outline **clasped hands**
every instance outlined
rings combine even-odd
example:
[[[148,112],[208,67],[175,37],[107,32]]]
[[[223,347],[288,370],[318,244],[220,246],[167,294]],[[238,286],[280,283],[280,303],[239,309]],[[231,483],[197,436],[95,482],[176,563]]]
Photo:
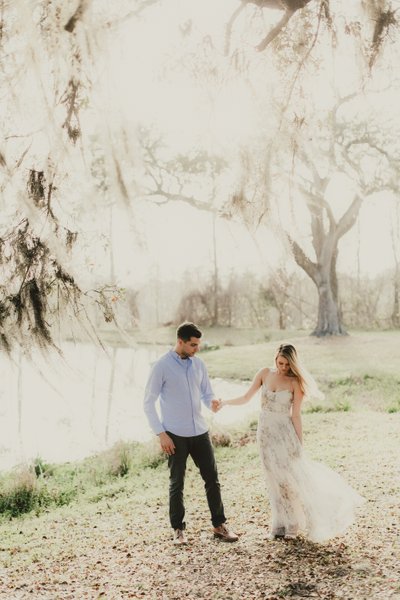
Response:
[[[223,401],[220,399],[215,399],[211,401],[211,408],[212,412],[217,413],[223,406]]]

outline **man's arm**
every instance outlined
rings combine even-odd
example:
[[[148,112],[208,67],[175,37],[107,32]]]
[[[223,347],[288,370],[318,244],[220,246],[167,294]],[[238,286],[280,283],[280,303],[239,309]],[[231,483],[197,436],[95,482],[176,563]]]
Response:
[[[215,397],[208,374],[206,367],[201,360],[201,367],[203,371],[203,374],[200,388],[201,394],[201,398],[203,402],[207,408],[211,409],[212,401]]]
[[[161,391],[163,382],[162,373],[162,367],[157,361],[152,368],[146,385],[143,404],[144,410],[150,426],[154,433],[157,435],[165,431],[157,413],[155,406]]]
[[[172,440],[165,431],[157,413],[155,406],[162,388],[163,382],[162,369],[159,363],[155,363],[151,370],[145,390],[144,401],[144,411],[147,417],[150,426],[155,434],[159,436],[160,443],[162,450],[169,455],[174,454],[175,450],[174,444]]]

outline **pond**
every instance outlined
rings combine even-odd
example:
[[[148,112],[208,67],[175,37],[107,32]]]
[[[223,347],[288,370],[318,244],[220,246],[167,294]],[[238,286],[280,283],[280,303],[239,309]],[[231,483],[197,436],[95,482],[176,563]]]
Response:
[[[108,448],[118,441],[146,441],[153,437],[142,409],[143,394],[150,366],[168,348],[162,347],[138,346],[133,348],[119,347],[106,347],[106,351],[89,344],[65,343],[62,348],[62,357],[55,352],[43,354],[36,350],[31,361],[21,356],[12,363],[4,356],[0,363],[0,376],[3,383],[0,392],[0,471],[39,457],[45,461],[56,462],[74,461]],[[226,429],[248,416],[257,413],[258,401],[256,396],[250,403],[239,407],[227,407],[215,415],[203,407],[203,413],[213,427],[220,426]],[[242,383],[213,379],[212,383],[216,397],[232,397],[242,393],[248,386]]]

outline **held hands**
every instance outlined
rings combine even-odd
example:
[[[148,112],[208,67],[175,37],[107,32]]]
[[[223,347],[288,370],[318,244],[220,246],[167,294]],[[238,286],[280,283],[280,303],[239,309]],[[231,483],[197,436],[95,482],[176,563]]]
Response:
[[[211,410],[215,413],[217,413],[223,406],[223,401],[220,399],[213,399],[211,403]]]

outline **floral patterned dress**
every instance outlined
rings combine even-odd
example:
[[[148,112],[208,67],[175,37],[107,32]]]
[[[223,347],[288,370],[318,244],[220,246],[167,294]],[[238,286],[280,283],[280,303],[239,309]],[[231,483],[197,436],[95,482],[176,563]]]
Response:
[[[342,534],[354,520],[356,508],[363,502],[363,498],[345,482],[343,478],[331,469],[307,457],[298,438],[291,420],[292,392],[288,390],[270,391],[262,384],[261,407],[257,436],[262,464],[264,469],[271,507],[272,517],[271,534],[294,536],[301,532],[312,541],[320,542]]]

